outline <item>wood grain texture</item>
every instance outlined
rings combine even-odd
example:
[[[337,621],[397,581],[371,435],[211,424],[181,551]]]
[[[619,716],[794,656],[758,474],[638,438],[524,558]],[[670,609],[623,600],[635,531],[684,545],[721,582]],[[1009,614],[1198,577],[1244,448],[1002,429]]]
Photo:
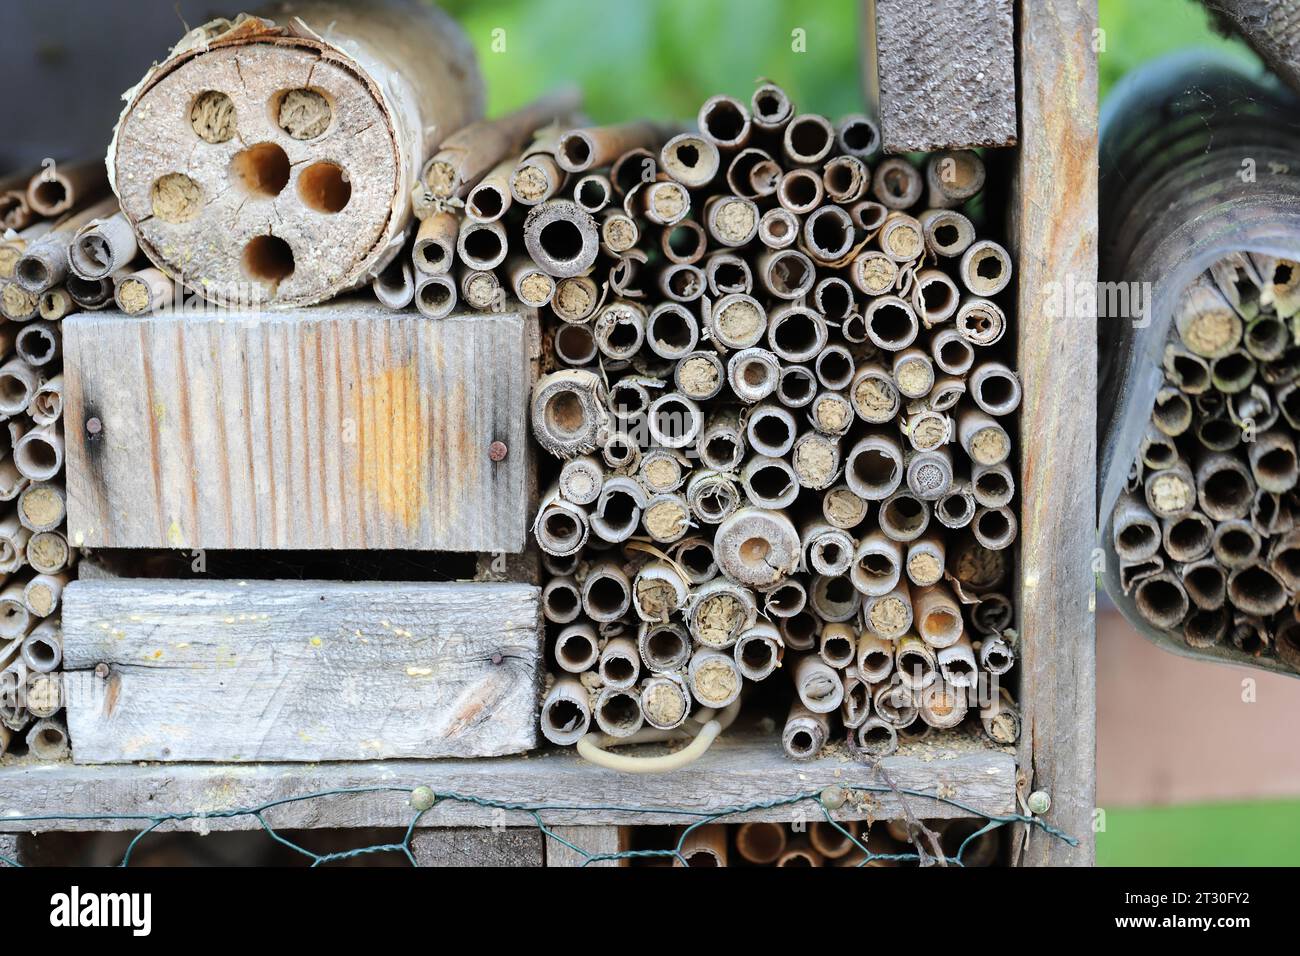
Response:
[[[91,547],[253,549],[387,549],[520,552],[525,547],[530,448],[526,416],[533,373],[533,312],[430,320],[413,313],[392,313],[372,302],[348,302],[288,313],[164,315],[136,319],[105,311],[64,320],[69,540]],[[490,462],[487,448],[498,439],[510,449],[504,462]],[[103,423],[99,434],[88,434],[84,424],[93,417]]]
[[[1097,71],[1091,44],[1098,9],[1092,0],[1034,0],[1020,4],[1020,75],[1022,133],[1012,203],[1012,239],[1018,267],[1018,360],[1023,389],[1021,556],[1020,615],[1023,729],[1018,760],[1028,791],[1045,789],[1053,801],[1046,820],[1081,841],[1073,848],[1036,830],[1030,832],[1023,863],[1090,865],[1094,859],[1092,817],[1095,805],[1095,585],[1091,550],[1095,539],[1096,407],[1096,316],[1053,306],[1048,294],[1065,286],[1094,288],[1097,272]]]
[[[479,828],[453,828],[420,830],[412,838],[410,847],[419,867],[540,867],[544,865],[542,832],[535,827]]]
[[[494,584],[121,580],[73,582],[65,591],[63,617],[65,685],[70,687],[67,714],[76,762],[163,761],[311,761],[454,756],[490,756],[524,751],[536,745],[542,650],[538,588],[528,585]],[[101,662],[112,671],[105,679],[94,674]]]
[[[377,787],[384,790],[337,794],[279,805],[266,814],[273,826],[290,829],[408,826],[413,818],[408,791],[422,784],[436,791],[545,808],[539,814],[547,824],[582,826],[692,823],[703,813],[817,792],[831,784],[881,786],[873,770],[844,757],[825,757],[798,765],[788,760],[773,737],[724,734],[700,761],[678,772],[633,777],[590,765],[572,753],[553,751],[501,758],[287,764],[44,765],[25,759],[0,767],[0,831],[140,829],[140,819],[76,820],[77,815],[204,812],[202,821],[169,821],[163,828],[252,829],[260,825],[253,816],[211,816],[225,811],[337,789]],[[898,787],[959,801],[963,807],[921,795],[903,797],[917,817],[953,817],[1014,812],[1015,757],[1000,751],[926,743],[880,761]],[[419,826],[526,826],[534,824],[532,814],[443,798],[420,817]],[[843,819],[889,819],[903,814],[896,796],[873,793],[844,806]],[[812,819],[819,810],[810,799],[729,816],[727,821]],[[65,816],[58,820],[19,819],[48,814]]]
[[[547,836],[545,843],[545,866],[550,867],[582,867],[588,858],[587,854],[598,855],[619,853],[627,849],[627,832],[624,828],[615,826],[557,826],[548,828],[553,835]],[[590,867],[616,867],[623,865],[620,860],[597,860],[589,864]],[[572,845],[576,850],[562,843],[561,839]]]
[[[867,44],[864,53],[864,79],[869,101],[876,104],[885,152],[1015,145],[1017,132],[1016,67],[1012,0],[928,0],[923,5],[911,0],[865,0],[862,13]]]
[[[1237,34],[1251,46],[1277,76],[1300,93],[1300,7],[1292,0],[1201,0],[1223,31]]]
[[[0,834],[0,868],[6,868],[15,864],[21,864],[19,857],[19,834]]]

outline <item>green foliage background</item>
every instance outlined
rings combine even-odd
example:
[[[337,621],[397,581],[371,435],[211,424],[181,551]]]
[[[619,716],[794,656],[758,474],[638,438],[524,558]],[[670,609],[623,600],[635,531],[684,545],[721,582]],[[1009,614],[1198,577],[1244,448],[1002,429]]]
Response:
[[[748,98],[755,80],[764,76],[784,85],[800,107],[834,116],[863,110],[859,52],[861,29],[859,0],[439,0],[467,30],[477,48],[488,83],[491,115],[517,107],[555,86],[576,83],[583,89],[588,113],[599,123],[635,117],[690,118],[708,96],[721,92]],[[1102,96],[1124,73],[1156,55],[1191,46],[1211,47],[1250,57],[1244,46],[1213,34],[1204,9],[1192,0],[1099,0],[1099,11],[1105,46],[1098,59]],[[792,50],[795,30],[803,30],[805,52]]]

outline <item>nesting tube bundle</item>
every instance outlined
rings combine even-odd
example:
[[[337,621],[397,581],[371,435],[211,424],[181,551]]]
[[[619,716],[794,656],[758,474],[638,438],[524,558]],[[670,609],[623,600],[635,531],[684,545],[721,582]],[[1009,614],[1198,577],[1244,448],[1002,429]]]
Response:
[[[264,15],[214,21],[193,30],[129,92],[107,156],[110,181],[143,251],[161,270],[203,296],[222,303],[264,302],[284,307],[312,304],[371,280],[401,253],[413,217],[410,196],[422,163],[442,140],[482,114],[483,90],[471,46],[452,21],[431,5],[399,0],[362,4],[306,0],[269,8]]]
[[[549,575],[543,599],[556,667],[540,722],[547,739],[563,746],[592,730],[615,742],[681,726],[694,713],[731,707],[749,683],[778,680],[793,701],[780,736],[785,752],[799,760],[846,736],[870,756],[888,754],[905,737],[977,720],[983,708],[969,702],[982,677],[1003,674],[1015,663],[1008,576],[1017,531],[1013,444],[1021,387],[1003,346],[1012,258],[962,211],[986,179],[982,160],[971,152],[940,153],[913,161],[875,156],[880,138],[869,120],[799,113],[781,88],[764,83],[747,103],[719,95],[702,105],[696,129],[681,131],[644,123],[539,132],[530,148],[492,173],[522,210],[476,247],[503,256],[510,266],[484,269],[544,312],[544,371],[531,396],[533,434],[556,465],[532,527]],[[471,188],[464,214],[421,229],[463,259],[465,230],[483,235]],[[989,721],[1005,745],[1019,721]]]
[[[1300,139],[1294,96],[1246,78],[1233,68],[1175,57],[1142,70],[1116,94],[1104,124],[1102,190],[1110,196],[1101,221],[1103,309],[1099,417],[1101,449],[1101,544],[1106,554],[1103,581],[1116,604],[1147,637],[1182,653],[1294,673],[1300,669],[1300,501],[1296,491],[1300,387]],[[1121,292],[1141,298],[1140,310],[1115,308]]]
[[[0,754],[22,750],[39,759],[56,760],[68,755],[68,738],[63,716],[61,604],[64,587],[75,574],[78,551],[67,539],[64,470],[63,374],[61,320],[72,311],[112,304],[115,288],[114,267],[120,280],[134,274],[135,242],[109,193],[101,163],[62,163],[4,178],[12,184],[10,212],[22,217],[0,239],[0,452]],[[82,277],[86,248],[104,270],[93,281]],[[99,304],[81,305],[93,297]]]

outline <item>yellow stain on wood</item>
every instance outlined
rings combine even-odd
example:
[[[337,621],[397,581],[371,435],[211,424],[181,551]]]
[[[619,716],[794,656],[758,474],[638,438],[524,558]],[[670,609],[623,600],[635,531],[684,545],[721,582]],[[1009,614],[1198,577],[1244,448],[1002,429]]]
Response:
[[[322,639],[318,636],[314,636],[310,638],[310,642],[313,647],[320,647],[323,643]]]
[[[356,464],[363,488],[389,518],[408,529],[417,529],[428,504],[429,461],[425,451],[430,445],[430,422],[422,410],[420,383],[415,367],[408,364],[388,369],[365,380],[359,394],[358,420],[375,425],[364,437],[365,447],[358,449]]]
[[[411,677],[427,677],[433,675],[433,669],[426,667],[417,667],[411,666],[406,669],[407,675]]]
[[[184,544],[184,535],[178,521],[173,520],[168,528],[167,535],[169,545],[174,548],[181,548]]]

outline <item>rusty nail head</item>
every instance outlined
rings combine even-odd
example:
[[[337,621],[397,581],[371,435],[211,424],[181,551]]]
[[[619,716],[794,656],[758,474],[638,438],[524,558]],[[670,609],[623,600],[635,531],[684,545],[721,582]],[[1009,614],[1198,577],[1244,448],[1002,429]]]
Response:
[[[500,652],[496,652],[492,654],[491,660],[494,665],[500,665],[503,661],[503,656]]]
[[[489,447],[488,454],[491,461],[496,462],[503,461],[507,456],[508,450],[507,445],[503,442],[498,440],[492,442]]]
[[[99,434],[102,429],[102,421],[97,417],[92,417],[86,421],[86,430],[89,434],[94,435]]]

